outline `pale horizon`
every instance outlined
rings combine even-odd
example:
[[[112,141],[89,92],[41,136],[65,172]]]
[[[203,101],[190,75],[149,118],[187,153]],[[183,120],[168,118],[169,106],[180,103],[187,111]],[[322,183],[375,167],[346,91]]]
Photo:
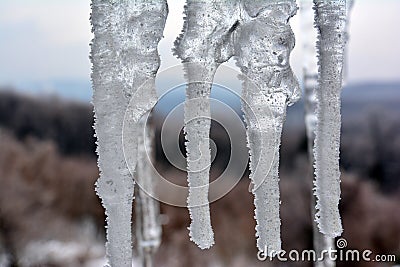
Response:
[[[90,1],[74,0],[61,0],[57,1],[43,0],[34,2],[26,0],[5,0],[0,3],[0,34],[2,41],[0,45],[0,87],[8,86],[17,87],[42,86],[48,84],[49,91],[56,81],[69,82],[78,82],[89,84],[90,78],[89,44],[93,36],[90,30],[89,18],[90,14]],[[400,23],[400,17],[397,13],[400,8],[400,1],[391,0],[375,1],[355,0],[355,4],[351,14],[350,33],[350,42],[348,48],[348,75],[347,80],[348,84],[374,82],[400,82],[400,37],[397,28]],[[169,0],[169,16],[162,41],[158,44],[162,62],[160,71],[180,63],[171,53],[173,41],[181,31],[184,0]],[[301,78],[301,48],[298,41],[292,55],[291,60],[292,66],[297,76]],[[301,38],[299,28],[299,16],[297,15],[290,21],[297,39]],[[229,61],[228,66],[235,67],[233,63]]]

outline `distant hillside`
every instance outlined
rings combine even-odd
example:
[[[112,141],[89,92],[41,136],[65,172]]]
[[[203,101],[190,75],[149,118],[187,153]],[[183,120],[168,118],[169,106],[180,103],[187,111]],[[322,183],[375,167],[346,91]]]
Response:
[[[343,122],[356,119],[366,115],[365,112],[378,111],[382,111],[400,114],[400,82],[395,82],[391,83],[377,83],[355,84],[350,84],[345,86],[342,91],[342,110],[341,110]],[[288,108],[287,119],[287,125],[294,125],[299,126],[303,125],[304,107],[304,102],[301,98],[299,102]]]
[[[354,172],[363,177],[375,180],[385,190],[391,191],[400,187],[400,140],[400,82],[391,84],[348,85],[343,91],[341,157],[341,165],[344,170]],[[63,154],[72,155],[86,154],[95,157],[95,141],[93,127],[93,115],[92,106],[88,103],[66,101],[55,97],[38,97],[21,95],[14,92],[0,89],[0,128],[10,132],[20,140],[30,137],[46,140],[53,140]],[[295,167],[298,155],[306,155],[307,146],[304,125],[304,109],[301,101],[288,109],[287,119],[283,132],[281,151],[281,169],[289,171]],[[164,96],[156,108],[153,118],[153,124],[156,128],[156,156],[159,163],[166,164],[166,168],[171,168],[163,152],[160,141],[160,131],[166,115],[176,105],[184,100],[183,90]],[[229,159],[230,142],[225,131],[215,122],[211,133],[211,137],[217,145],[219,153],[214,164],[224,167]],[[239,97],[231,92],[225,99],[221,91],[214,93],[215,98],[225,102],[237,113],[241,116]],[[169,132],[167,143],[176,143],[176,136]],[[172,123],[178,127],[183,125],[176,120],[183,120],[181,113]],[[181,132],[180,141],[180,150],[184,154],[184,139]]]
[[[400,82],[393,82],[389,83],[373,83],[351,84],[344,88],[342,94],[343,100],[346,102],[376,102],[395,102],[400,103]],[[400,108],[400,105],[397,106]]]
[[[30,136],[45,140],[53,140],[58,146],[61,152],[65,154],[94,154],[95,146],[94,131],[92,127],[93,123],[93,115],[92,106],[88,104],[67,101],[54,97],[47,97],[41,98],[30,96],[21,95],[11,91],[0,90],[0,127],[9,131],[18,138],[22,139]]]

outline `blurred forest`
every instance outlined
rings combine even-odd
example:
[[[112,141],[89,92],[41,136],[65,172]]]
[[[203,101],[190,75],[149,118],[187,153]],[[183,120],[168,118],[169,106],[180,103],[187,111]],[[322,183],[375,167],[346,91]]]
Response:
[[[96,161],[92,106],[85,103],[70,102],[50,97],[42,98],[20,95],[10,90],[2,89],[0,96],[0,265],[8,263],[13,266],[101,266],[104,255],[104,219],[103,210],[94,191],[94,183],[98,176]],[[344,103],[341,155],[342,181],[342,198],[340,206],[344,227],[343,237],[348,241],[348,249],[370,249],[376,254],[395,254],[400,265],[400,110],[396,101],[392,102],[388,103],[380,101],[381,105],[367,105]],[[189,218],[187,209],[161,204],[161,211],[163,215],[163,237],[161,246],[156,256],[156,266],[312,266],[307,262],[286,263],[258,261],[256,255],[252,194],[248,192],[249,181],[247,172],[236,187],[222,199],[211,204],[212,221],[215,232],[216,245],[210,250],[202,251],[189,241],[188,232]],[[284,250],[312,248],[312,229],[310,212],[311,174],[301,105],[295,105],[289,112],[283,135],[281,151],[282,236]],[[159,140],[163,116],[157,113],[152,116],[156,134],[156,153],[155,160],[157,168],[167,179],[185,180],[186,174],[172,166],[166,159]],[[215,176],[222,171],[229,157],[229,142],[223,129],[214,124],[211,136],[218,148],[219,153],[212,165],[212,175]],[[338,266],[391,266],[395,263],[339,262]],[[183,150],[183,136],[179,139]]]

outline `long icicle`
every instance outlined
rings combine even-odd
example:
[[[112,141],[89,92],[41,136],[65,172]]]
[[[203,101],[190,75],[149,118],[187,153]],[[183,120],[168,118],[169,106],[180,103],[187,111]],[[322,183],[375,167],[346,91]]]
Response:
[[[161,38],[167,14],[166,0],[148,1],[143,0],[133,1],[120,1],[92,0],[92,7],[91,22],[93,27],[94,37],[91,48],[93,99],[96,120],[95,125],[97,140],[98,163],[100,171],[100,177],[96,184],[96,190],[106,211],[107,219],[107,238],[106,249],[108,266],[117,267],[132,267],[131,221],[134,184],[132,175],[129,171],[126,160],[129,160],[131,166],[135,166],[137,159],[137,123],[140,118],[157,100],[153,80],[159,66],[159,59],[157,49],[158,42]],[[125,159],[123,151],[123,124],[126,109],[136,112],[128,115],[129,121],[129,131],[124,132],[127,136],[130,154],[128,159]],[[129,108],[130,97],[138,97],[133,110]],[[141,85],[146,82],[146,86]]]
[[[330,1],[318,0],[314,0],[315,10],[315,24],[319,33],[317,42],[319,73],[319,84],[316,92],[317,106],[317,118],[316,137],[314,145],[315,169],[316,180],[315,181],[315,194],[317,198],[317,207],[316,219],[320,232],[330,237],[334,237],[339,236],[342,232],[342,226],[338,207],[340,196],[340,180],[339,159],[340,137],[341,120],[340,109],[340,95],[342,87],[342,75],[344,59],[344,51],[346,39],[346,0],[334,0]]]
[[[258,249],[271,257],[281,250],[280,224],[279,167],[279,150],[282,127],[285,118],[287,105],[296,102],[300,95],[299,85],[289,65],[289,59],[290,53],[294,46],[294,35],[288,22],[290,18],[296,13],[297,7],[295,1],[274,1],[266,2],[249,0],[244,2],[242,18],[235,40],[235,54],[237,58],[237,63],[243,74],[243,98],[245,102],[242,106],[247,124],[247,137],[250,150],[250,176],[253,186],[252,192],[255,196],[255,209],[257,245]]]
[[[185,131],[187,155],[188,181],[189,188],[188,205],[191,221],[189,232],[192,241],[203,249],[210,248],[214,243],[214,235],[211,224],[208,198],[209,186],[209,175],[211,160],[209,137],[211,118],[209,99],[213,80],[216,70],[221,63],[227,61],[232,55],[232,51],[228,49],[230,40],[230,29],[234,23],[235,14],[235,1],[205,0],[188,0],[185,9],[185,17],[183,33],[178,38],[175,43],[175,54],[181,59],[184,64],[185,75],[187,80],[186,97],[184,112]]]
[[[305,111],[305,122],[307,137],[308,152],[310,161],[310,174],[309,180],[311,185],[314,178],[313,172],[314,168],[313,164],[314,162],[313,148],[315,137],[315,131],[317,122],[316,109],[316,100],[315,91],[318,85],[318,69],[316,45],[317,35],[317,30],[313,27],[314,23],[313,0],[301,0],[300,5],[301,33],[303,57],[303,88]],[[313,219],[313,245],[317,255],[321,255],[322,251],[334,248],[334,239],[326,236],[324,234],[320,233],[316,222]],[[314,266],[319,267],[334,267],[336,262],[326,256],[323,260],[314,262]],[[311,198],[311,218],[315,217],[316,196],[312,195]]]

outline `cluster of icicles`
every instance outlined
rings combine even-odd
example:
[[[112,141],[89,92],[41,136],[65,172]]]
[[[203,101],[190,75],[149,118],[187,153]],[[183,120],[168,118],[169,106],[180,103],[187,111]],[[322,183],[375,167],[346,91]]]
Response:
[[[297,101],[300,96],[299,86],[289,64],[289,57],[295,43],[289,20],[297,11],[295,0],[187,0],[183,33],[176,39],[174,52],[183,61],[187,83],[184,119],[185,123],[189,193],[188,204],[191,219],[190,238],[202,249],[211,247],[214,243],[214,236],[211,224],[208,200],[210,161],[209,133],[210,129],[210,93],[214,75],[219,65],[234,57],[242,73],[243,87],[242,91],[243,109],[247,126],[247,139],[250,152],[250,169],[255,208],[257,246],[260,251],[281,251],[280,227],[279,158],[279,144],[287,106]],[[144,140],[139,130],[143,128],[139,120],[156,104],[155,76],[160,64],[157,46],[162,36],[168,12],[166,0],[92,0],[91,20],[95,36],[91,48],[93,94],[98,160],[101,175],[95,187],[107,214],[107,240],[106,249],[109,266],[119,267],[132,266],[131,219],[134,194],[134,175],[138,180],[143,168],[139,161]],[[315,193],[317,197],[316,218],[320,231],[330,237],[339,236],[342,231],[338,206],[340,195],[339,148],[340,126],[340,97],[345,39],[346,0],[314,0],[315,22],[319,35],[317,45],[319,60],[319,83],[317,91],[317,116],[316,137],[314,149],[315,163]],[[133,176],[129,171],[126,160],[132,166],[138,165]],[[276,146],[268,147],[263,140],[272,140]],[[124,122],[129,124],[128,130],[123,132]]]

